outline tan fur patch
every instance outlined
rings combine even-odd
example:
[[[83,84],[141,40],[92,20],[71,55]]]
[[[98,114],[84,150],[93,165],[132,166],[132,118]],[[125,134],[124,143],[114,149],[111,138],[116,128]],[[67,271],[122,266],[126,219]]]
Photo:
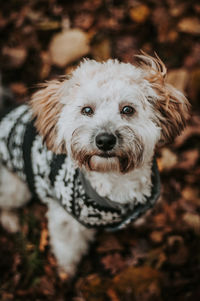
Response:
[[[166,78],[167,70],[164,64],[158,56],[154,58],[144,53],[143,55],[137,57],[142,60],[141,68],[142,67],[146,73],[145,79],[149,81],[152,87],[156,92],[159,99],[151,100],[151,102],[154,106],[158,124],[162,129],[162,136],[161,138],[165,143],[170,142],[177,136],[179,135],[185,126],[187,121],[189,117],[189,111],[190,105],[188,101],[184,95],[172,86],[166,82]]]
[[[31,99],[30,104],[32,108],[33,113],[33,117],[36,118],[35,123],[36,128],[39,133],[43,138],[46,144],[49,149],[56,153],[66,153],[66,149],[64,143],[56,144],[57,132],[57,122],[61,111],[63,106],[60,102],[60,89],[62,85],[62,81],[54,80],[48,82],[39,86],[43,89],[41,89],[34,94]]]

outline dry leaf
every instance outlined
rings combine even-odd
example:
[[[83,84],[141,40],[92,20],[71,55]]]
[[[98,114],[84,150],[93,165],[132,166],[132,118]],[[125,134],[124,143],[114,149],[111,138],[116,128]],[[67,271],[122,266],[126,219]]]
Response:
[[[175,153],[173,153],[170,149],[166,148],[163,148],[161,151],[161,156],[158,161],[159,163],[159,169],[162,170],[169,170],[173,168],[177,163],[178,159]]]
[[[188,212],[183,215],[183,221],[191,228],[199,235],[200,235],[200,215],[195,213],[192,213]]]
[[[193,124],[188,125],[185,129],[180,136],[177,137],[175,141],[174,146],[178,148],[179,147],[183,145],[187,140],[193,136],[200,136],[200,117],[198,115],[194,115],[193,114],[192,119]]]
[[[191,34],[200,34],[200,20],[198,18],[194,17],[186,17],[188,18],[184,18],[178,23],[178,27],[179,31]]]
[[[91,48],[91,52],[93,56],[94,59],[98,61],[104,61],[110,58],[111,56],[111,48],[110,41],[109,39],[105,39],[99,42],[100,43],[95,43]]]
[[[189,170],[189,169],[193,168],[196,164],[199,158],[199,151],[197,149],[193,149],[191,150],[190,150],[183,152],[181,156],[181,160],[180,163],[177,164],[177,168]]]
[[[76,60],[89,53],[90,49],[89,45],[89,41],[86,33],[78,29],[70,29],[72,30],[67,30],[57,34],[53,36],[53,37],[50,43],[49,50],[52,63],[60,67],[64,67],[68,64]]]
[[[134,22],[139,23],[144,23],[147,19],[150,14],[150,10],[148,6],[144,4],[142,4],[131,8],[129,13],[130,15],[130,17]]]
[[[23,96],[27,94],[27,88],[24,83],[20,82],[15,82],[11,84],[10,87],[13,93],[18,96]]]
[[[119,251],[123,249],[122,245],[120,245],[120,244],[116,237],[112,234],[108,234],[104,236],[103,236],[100,241],[102,243],[98,246],[97,250],[98,252],[103,253],[113,251]]]
[[[9,48],[11,47],[4,46],[2,50],[2,53],[5,57],[7,61],[7,63],[10,67],[14,68],[18,68],[22,66],[22,65],[25,61],[27,56],[27,52],[26,48],[20,46],[13,48]]]
[[[192,201],[197,203],[195,204],[199,204],[200,202],[199,189],[196,187],[186,186],[182,191],[182,197],[187,201]]]
[[[162,231],[152,231],[150,234],[150,239],[155,243],[161,243],[163,240],[164,232]]]
[[[119,253],[114,253],[116,254],[110,254],[106,256],[103,257],[101,261],[106,269],[111,270],[109,271],[113,274],[117,274],[115,273],[118,272],[122,270],[126,265],[126,263],[123,259]]]
[[[178,69],[170,70],[168,73],[167,78],[167,82],[171,84],[175,87],[183,92],[184,92],[188,83],[189,75],[188,71],[187,70],[182,68],[183,69]]]
[[[44,252],[45,249],[48,244],[48,230],[45,228],[43,229],[42,230],[40,238],[39,250],[42,252]]]
[[[130,267],[122,271],[121,273],[114,277],[113,282],[114,287],[116,291],[123,294],[124,292],[128,290],[132,291],[132,294],[137,296],[138,295],[148,289],[149,285],[151,285],[151,283],[158,283],[162,280],[162,275],[159,271],[148,266],[143,266],[139,267]]]

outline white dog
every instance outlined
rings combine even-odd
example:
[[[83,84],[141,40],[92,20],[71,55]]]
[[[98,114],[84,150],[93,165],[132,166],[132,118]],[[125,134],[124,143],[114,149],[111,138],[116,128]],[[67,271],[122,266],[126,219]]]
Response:
[[[140,64],[136,66],[112,60],[102,63],[91,60],[84,60],[68,79],[47,82],[33,97],[30,104],[20,106],[5,116],[0,123],[0,158],[2,163],[0,182],[0,205],[2,209],[1,222],[13,230],[14,219],[8,223],[5,211],[25,205],[32,193],[48,205],[48,223],[51,245],[60,267],[70,274],[75,273],[75,268],[81,257],[87,250],[88,242],[94,238],[95,228],[119,229],[149,209],[154,204],[159,192],[159,179],[154,156],[156,146],[170,141],[182,131],[188,116],[188,102],[182,93],[165,82],[166,69],[160,59],[144,55],[139,55]]]

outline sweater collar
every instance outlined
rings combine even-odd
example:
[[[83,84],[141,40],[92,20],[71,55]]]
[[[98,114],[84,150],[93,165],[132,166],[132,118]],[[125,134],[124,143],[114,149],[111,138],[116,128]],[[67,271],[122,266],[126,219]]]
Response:
[[[107,230],[114,231],[124,227],[127,224],[136,219],[146,212],[155,205],[156,201],[160,195],[160,178],[156,160],[154,157],[152,167],[152,173],[151,177],[152,181],[151,195],[148,197],[146,197],[146,201],[144,204],[138,203],[137,205],[133,205],[138,202],[131,202],[124,204],[120,204],[116,202],[100,196],[91,185],[82,172],[79,169],[79,178],[85,192],[86,198],[95,202],[99,207],[106,208],[109,210],[116,210],[120,212],[122,217],[123,217],[121,221],[117,226],[107,227]]]

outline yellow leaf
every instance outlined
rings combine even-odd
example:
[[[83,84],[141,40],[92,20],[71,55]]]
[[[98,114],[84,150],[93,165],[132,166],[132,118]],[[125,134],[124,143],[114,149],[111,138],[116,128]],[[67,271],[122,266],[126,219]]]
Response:
[[[150,9],[146,5],[142,4],[140,5],[139,5],[130,9],[130,15],[131,19],[137,23],[144,23],[147,19],[150,13]]]
[[[45,249],[45,248],[48,244],[48,230],[44,228],[41,233],[39,248],[39,249],[42,253]]]

